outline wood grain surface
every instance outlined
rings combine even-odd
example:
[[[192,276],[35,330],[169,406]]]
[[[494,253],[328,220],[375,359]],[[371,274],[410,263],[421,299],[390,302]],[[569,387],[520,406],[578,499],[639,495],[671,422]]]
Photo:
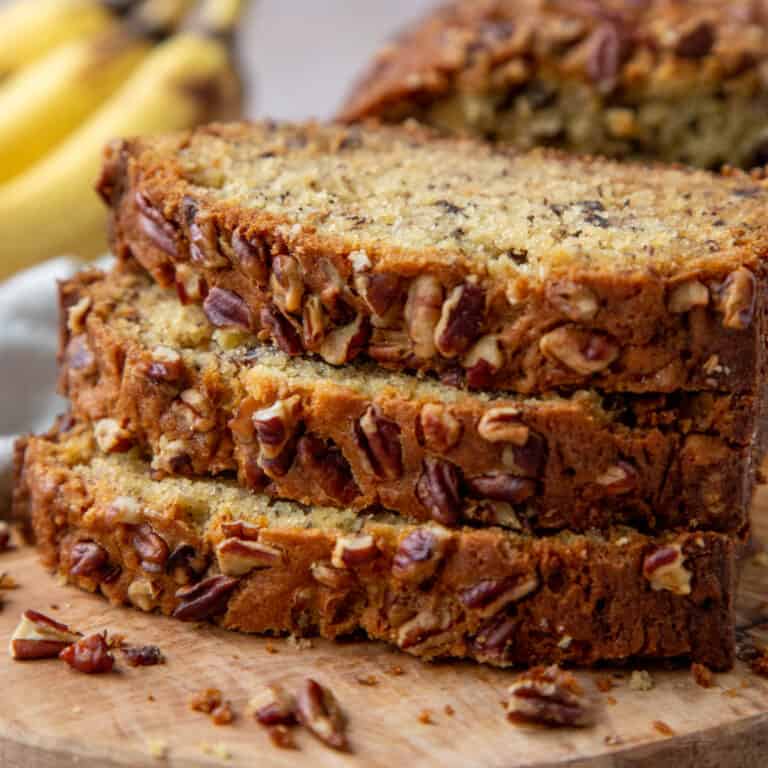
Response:
[[[577,672],[579,679],[599,699],[599,720],[594,727],[582,730],[523,728],[507,722],[501,701],[515,672],[495,670],[468,663],[425,664],[380,644],[315,642],[301,649],[288,640],[243,636],[110,606],[103,599],[61,586],[40,568],[32,549],[21,549],[0,557],[0,568],[18,580],[21,588],[2,593],[5,599],[0,616],[0,638],[8,639],[23,609],[35,608],[87,632],[104,630],[125,635],[128,642],[158,644],[167,656],[166,665],[133,669],[117,654],[119,671],[94,678],[76,673],[59,661],[17,662],[1,657],[3,687],[0,699],[0,765],[4,768],[106,768],[117,766],[223,766],[257,768],[359,766],[388,768],[492,766],[496,767],[577,768],[762,768],[768,760],[768,680],[752,674],[742,662],[730,673],[716,675],[714,688],[696,686],[688,669],[646,666],[654,681],[653,689],[642,693],[629,687],[630,667]],[[280,680],[289,686],[310,675],[332,687],[348,716],[352,755],[334,753],[297,728],[298,752],[273,747],[265,731],[244,713],[247,701],[265,682]],[[739,624],[759,641],[768,639],[768,616],[768,567],[752,559],[744,571],[739,601]],[[220,688],[239,716],[233,725],[215,727],[207,716],[188,709],[189,696],[206,686]],[[768,492],[761,490],[756,503],[756,526],[763,540],[768,541]],[[608,692],[597,691],[596,678],[611,677],[615,686]],[[421,724],[419,714],[428,709],[434,724]],[[675,733],[666,736],[653,721],[661,721]],[[371,675],[377,680],[373,687],[357,681]],[[163,758],[152,756],[162,746]]]

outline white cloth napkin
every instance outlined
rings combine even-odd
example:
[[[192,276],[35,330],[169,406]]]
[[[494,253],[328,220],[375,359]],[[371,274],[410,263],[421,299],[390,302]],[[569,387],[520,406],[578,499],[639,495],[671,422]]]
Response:
[[[0,284],[0,359],[2,371],[0,375],[0,519],[7,515],[11,489],[13,445],[15,439],[20,433],[46,431],[51,425],[56,414],[66,411],[66,401],[55,394],[56,378],[56,357],[58,341],[58,316],[57,281],[70,276],[83,265],[71,258],[61,257],[44,263],[19,274]],[[99,267],[107,264],[109,260],[101,260]]]

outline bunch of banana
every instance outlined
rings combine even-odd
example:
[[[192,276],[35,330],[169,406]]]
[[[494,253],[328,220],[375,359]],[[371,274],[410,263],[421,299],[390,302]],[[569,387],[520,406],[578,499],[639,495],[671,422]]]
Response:
[[[0,12],[0,248],[0,279],[40,260],[66,253],[90,259],[106,250],[106,213],[93,188],[99,170],[102,149],[112,138],[184,129],[209,120],[238,117],[241,105],[240,81],[233,62],[230,39],[242,11],[242,0],[18,0]]]

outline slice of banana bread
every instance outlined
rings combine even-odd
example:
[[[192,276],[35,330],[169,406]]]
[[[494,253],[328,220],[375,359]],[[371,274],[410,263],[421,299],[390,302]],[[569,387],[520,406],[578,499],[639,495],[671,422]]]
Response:
[[[223,627],[250,632],[317,634],[333,639],[360,630],[423,658],[467,657],[498,665],[568,662],[584,664],[635,657],[687,657],[715,669],[727,669],[733,661],[734,546],[729,537],[713,533],[678,533],[651,539],[626,528],[590,535],[561,534],[547,538],[532,538],[495,528],[451,530],[433,523],[415,527],[383,513],[360,517],[350,510],[305,507],[250,493],[232,483],[174,478],[153,482],[149,466],[131,453],[103,457],[98,452],[91,432],[73,424],[20,445],[15,515],[30,520],[44,563],[74,584],[148,611],[157,609],[186,621],[214,618]]]
[[[543,152],[522,155],[470,141],[441,140],[414,126],[402,128],[295,126],[265,123],[214,126],[174,136],[123,142],[109,149],[99,189],[112,206],[112,241],[117,254],[139,260],[164,285],[176,284],[184,301],[200,301],[213,324],[261,332],[291,355],[307,350],[338,366],[362,353],[390,368],[433,371],[473,387],[531,393],[590,386],[608,391],[669,392],[683,389],[755,392],[765,379],[765,313],[768,186],[763,181],[735,171],[729,178],[689,170],[632,166]]]
[[[716,169],[724,163],[747,167],[768,161],[768,134],[764,117],[768,109],[768,89],[763,72],[768,58],[768,14],[764,3],[747,0],[649,0],[637,2],[553,0],[461,0],[439,7],[381,51],[354,90],[341,115],[349,121],[373,116],[396,121],[412,116],[439,127],[512,143],[519,147],[556,146],[579,152],[624,157],[644,156]]]
[[[376,504],[416,520],[434,519],[445,525],[474,522],[542,532],[566,528],[580,531],[626,523],[648,531],[674,527],[701,528],[736,533],[744,529],[765,433],[762,400],[749,395],[693,394],[652,397],[616,395],[606,399],[586,390],[567,397],[528,398],[468,392],[360,362],[338,369],[316,360],[291,357],[247,334],[213,328],[198,305],[181,306],[174,293],[156,286],[145,273],[118,271],[110,275],[89,271],[62,285],[61,393],[70,398],[75,416],[95,423],[98,443],[105,452],[119,453],[136,444],[150,457],[154,475],[218,473],[237,470],[242,486],[309,504],[344,505],[361,512]]]

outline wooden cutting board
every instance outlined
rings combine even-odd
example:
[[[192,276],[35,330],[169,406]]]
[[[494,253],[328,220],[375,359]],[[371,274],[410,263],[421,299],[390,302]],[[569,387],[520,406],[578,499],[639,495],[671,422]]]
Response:
[[[583,684],[601,701],[598,725],[581,730],[522,728],[507,722],[501,701],[515,672],[494,670],[469,663],[425,664],[380,644],[312,642],[312,647],[298,648],[287,640],[267,640],[179,623],[162,617],[111,607],[101,599],[58,584],[39,567],[33,550],[23,549],[0,557],[0,566],[22,585],[6,593],[0,617],[0,637],[5,644],[23,609],[35,608],[85,631],[103,630],[124,634],[129,642],[158,644],[168,658],[164,666],[133,669],[120,662],[118,672],[94,678],[76,673],[59,661],[17,662],[0,656],[0,766],[7,768],[109,768],[116,766],[230,766],[236,768],[363,766],[367,768],[469,767],[473,766],[557,768],[762,768],[768,764],[768,680],[752,674],[742,662],[730,673],[716,675],[714,688],[705,689],[694,684],[689,670],[647,666],[655,685],[647,693],[629,689],[629,672],[637,667],[577,673]],[[304,732],[295,731],[300,751],[281,750],[272,745],[263,729],[243,713],[247,700],[263,683],[277,679],[291,685],[309,674],[332,688],[350,718],[349,736],[355,753],[345,756],[323,747]],[[739,601],[739,623],[760,640],[768,640],[768,567],[752,561],[744,574]],[[220,688],[239,716],[233,725],[215,727],[206,716],[188,709],[189,695],[208,687]],[[759,533],[768,542],[768,490],[761,491],[755,504]],[[598,693],[596,678],[613,678],[614,689]],[[431,713],[432,725],[419,722],[424,709]],[[361,685],[359,679],[374,676],[376,685]]]

